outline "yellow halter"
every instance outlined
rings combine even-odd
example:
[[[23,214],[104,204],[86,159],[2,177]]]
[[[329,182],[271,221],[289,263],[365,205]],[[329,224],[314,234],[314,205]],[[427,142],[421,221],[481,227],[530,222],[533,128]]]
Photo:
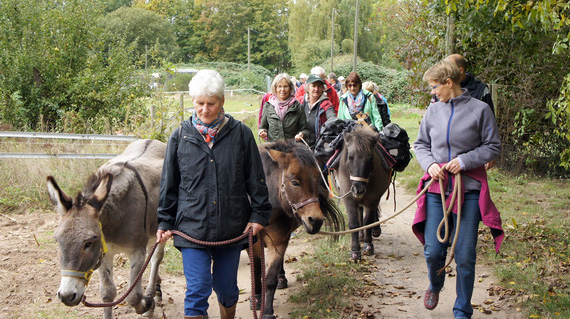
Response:
[[[100,265],[103,258],[108,250],[104,235],[102,229],[102,225],[99,220],[99,224],[101,236],[101,254],[99,259],[94,267],[89,270],[85,272],[78,271],[74,270],[61,270],[61,276],[67,276],[76,277],[86,279],[86,283],[85,286],[88,286],[90,280],[93,273]]]

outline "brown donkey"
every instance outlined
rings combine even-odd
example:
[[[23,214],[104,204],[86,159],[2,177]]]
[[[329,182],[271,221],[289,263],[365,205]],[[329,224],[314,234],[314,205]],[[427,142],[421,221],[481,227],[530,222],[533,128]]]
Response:
[[[328,196],[328,191],[324,188],[320,173],[311,151],[304,145],[299,143],[278,141],[278,142],[262,144],[259,147],[269,190],[269,197],[272,207],[272,214],[269,224],[265,229],[265,240],[268,254],[267,258],[266,293],[263,319],[274,319],[273,301],[276,290],[280,284],[286,287],[286,280],[283,270],[284,255],[292,232],[302,225],[309,234],[315,234],[319,232],[324,222],[335,230],[345,227],[341,213]],[[259,241],[254,247],[254,252],[256,271],[256,294],[261,294],[260,267],[260,255]]]
[[[103,302],[112,302],[117,294],[113,278],[113,256],[117,253],[127,253],[130,263],[130,284],[134,281],[145,261],[147,250],[156,242],[158,197],[162,165],[166,147],[164,143],[152,140],[139,140],[130,144],[123,153],[106,163],[91,176],[83,189],[74,200],[62,190],[51,175],[46,179],[50,199],[55,209],[61,216],[55,236],[59,246],[59,255],[62,277],[57,296],[65,305],[74,306],[80,303],[92,272],[98,268],[101,282],[100,292]],[[149,282],[144,297],[140,280],[127,298],[127,302],[134,307],[137,313],[152,317],[154,306],[153,298],[156,294],[160,297],[160,278],[158,274],[158,267],[163,257],[164,244],[158,246],[152,258]],[[105,307],[104,311],[104,319],[112,319],[112,307]]]

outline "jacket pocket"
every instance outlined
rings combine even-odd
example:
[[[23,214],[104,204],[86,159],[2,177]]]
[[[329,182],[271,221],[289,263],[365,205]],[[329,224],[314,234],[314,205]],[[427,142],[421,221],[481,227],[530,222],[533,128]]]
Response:
[[[223,234],[224,239],[231,239],[239,236],[242,234],[249,219],[250,211],[250,204],[247,196],[229,196],[220,199],[222,206],[221,205],[222,210],[218,218],[220,234]]]

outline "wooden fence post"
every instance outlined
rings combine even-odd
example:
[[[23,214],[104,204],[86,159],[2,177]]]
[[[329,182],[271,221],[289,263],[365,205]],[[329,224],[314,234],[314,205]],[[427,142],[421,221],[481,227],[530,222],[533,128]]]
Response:
[[[151,127],[154,128],[154,124],[156,113],[156,106],[153,104],[150,105],[151,119]]]
[[[179,100],[181,115],[182,118],[181,121],[185,120],[184,119],[184,92],[181,92],[179,96]]]

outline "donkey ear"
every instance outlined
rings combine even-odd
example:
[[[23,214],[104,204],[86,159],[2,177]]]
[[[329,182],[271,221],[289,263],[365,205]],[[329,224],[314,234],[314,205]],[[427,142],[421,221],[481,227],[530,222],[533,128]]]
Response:
[[[102,178],[93,195],[87,202],[90,205],[95,208],[96,211],[99,212],[105,203],[109,195],[111,188],[113,180],[113,175],[109,173]]]
[[[272,160],[281,167],[285,166],[287,162],[287,158],[286,153],[281,152],[273,149],[268,149],[268,154],[271,159]]]
[[[72,206],[72,198],[67,195],[58,185],[55,180],[53,176],[47,176],[47,185],[48,193],[50,200],[54,206],[55,211],[61,215],[64,215]]]

